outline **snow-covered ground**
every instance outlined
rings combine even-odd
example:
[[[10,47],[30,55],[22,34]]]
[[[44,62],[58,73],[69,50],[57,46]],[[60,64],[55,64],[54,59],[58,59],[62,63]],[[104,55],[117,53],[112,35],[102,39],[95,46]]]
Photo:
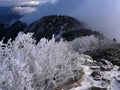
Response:
[[[91,75],[91,74],[93,70],[89,68],[91,67],[85,65],[83,66],[84,70],[85,73],[83,77],[84,78],[82,82],[81,81],[81,86],[80,86],[76,88],[70,89],[73,90],[90,90],[90,88],[94,86],[98,87],[102,87],[100,88],[105,87],[106,88],[107,86],[107,90],[120,90],[120,81],[119,82],[119,84],[116,79],[118,77],[119,81],[120,80],[120,71],[118,71],[119,66],[118,68],[118,66],[114,66],[114,69],[110,71],[104,71],[102,72],[103,76],[106,80],[110,80],[111,83],[109,84],[106,83],[101,80],[99,81],[95,81]]]
[[[8,43],[7,45],[3,45],[1,41],[0,44],[0,90],[55,90],[50,88],[55,88],[60,85],[63,88],[68,88],[67,90],[90,90],[88,89],[94,86],[94,87],[98,87],[100,88],[107,87],[107,90],[120,90],[120,71],[118,66],[114,66],[108,70],[100,70],[96,63],[91,57],[87,55],[81,54],[75,51],[70,47],[69,48],[68,42],[65,41],[55,42],[55,39],[49,40],[49,41],[44,38],[40,40],[40,42],[36,45],[34,45],[35,41],[30,37],[33,35],[29,34],[25,35],[26,34],[21,33],[20,32],[18,36],[13,43],[9,42]],[[94,71],[94,69],[99,69],[102,77],[98,80],[96,81],[92,75],[91,75]],[[79,84],[76,88],[70,87],[72,86],[69,87],[69,85],[75,82],[78,81],[80,85]],[[90,36],[86,38],[91,38],[91,36]]]

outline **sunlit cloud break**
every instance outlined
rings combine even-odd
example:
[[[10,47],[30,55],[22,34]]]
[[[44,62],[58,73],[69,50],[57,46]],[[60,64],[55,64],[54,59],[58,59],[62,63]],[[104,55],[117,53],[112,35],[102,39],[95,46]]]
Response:
[[[41,4],[48,2],[54,3],[54,2],[58,0],[0,0],[0,6],[5,6],[3,7],[8,6],[12,7],[12,9],[15,13],[16,12],[21,15],[26,15],[24,14],[30,13],[37,10],[36,7]]]
[[[35,8],[40,4],[44,3],[46,1],[44,0],[40,0],[38,1],[31,1],[17,2],[16,4],[13,8],[13,12],[14,11],[20,14],[20,15],[24,15],[28,13],[30,13],[38,9]]]
[[[14,6],[13,11],[16,12],[21,15],[26,15],[24,14],[30,13],[36,10],[36,8],[34,7],[15,7]]]
[[[41,3],[43,3],[47,1],[50,1],[48,0],[0,0],[0,6],[8,6],[21,5],[37,5]]]
[[[30,5],[35,6],[43,2],[37,1],[24,1],[26,2],[18,3],[19,6],[25,6],[23,5],[29,6]]]

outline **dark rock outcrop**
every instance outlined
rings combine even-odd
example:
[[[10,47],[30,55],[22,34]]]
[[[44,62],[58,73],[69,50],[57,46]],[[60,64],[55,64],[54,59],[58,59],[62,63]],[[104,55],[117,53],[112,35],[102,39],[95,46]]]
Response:
[[[20,31],[23,32],[23,31],[26,27],[27,25],[24,23],[20,21],[17,21],[10,26],[3,30],[5,30],[5,36],[4,43],[8,43],[7,42],[9,39],[14,40],[17,36]]]
[[[0,24],[0,30],[5,28],[5,24],[1,23]]]
[[[4,30],[5,26],[5,24],[1,23],[0,24],[0,42],[2,40],[5,35],[5,32],[7,31]]]
[[[113,64],[109,61],[104,59],[100,59],[99,61],[98,59],[98,62],[101,67],[100,69],[104,71],[109,71],[113,69]]]
[[[89,90],[108,90],[107,87],[99,86],[94,86]]]
[[[119,83],[120,83],[120,76],[119,74],[116,78],[115,76],[116,81]]]
[[[6,31],[3,29],[1,29],[0,32],[0,42],[3,38],[4,36],[5,38]]]
[[[93,35],[97,37],[98,35],[100,38],[100,34],[96,31],[93,31],[89,29],[75,29],[77,30],[70,31],[62,34],[62,36],[65,40],[69,41],[73,40],[78,37],[87,36]]]
[[[88,53],[88,51],[86,54],[90,55],[92,58],[98,62],[101,61],[99,60],[103,58],[111,62],[112,64],[120,66],[120,44],[117,43],[113,45],[109,45],[106,47],[102,47],[97,49],[93,51]]]
[[[94,71],[93,71],[91,75],[93,76],[94,80],[98,81],[102,79],[102,76],[100,70],[96,70]]]

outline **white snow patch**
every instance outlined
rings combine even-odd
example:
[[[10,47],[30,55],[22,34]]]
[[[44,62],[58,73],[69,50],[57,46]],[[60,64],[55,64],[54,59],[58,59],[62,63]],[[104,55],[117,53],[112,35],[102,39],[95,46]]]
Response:
[[[81,67],[85,68],[84,69],[84,73],[85,71],[84,77],[83,75],[84,79],[83,82],[80,84],[82,85],[76,88],[72,88],[71,90],[88,90],[93,86],[95,86],[104,87],[102,86],[103,82],[104,81],[95,81],[92,76],[90,76],[92,72],[93,71],[89,68],[90,67],[85,65]],[[108,90],[120,90],[120,83],[119,83],[115,80],[115,76],[116,78],[119,74],[120,76],[120,71],[118,71],[118,68],[120,67],[115,66],[113,70],[109,71],[105,71],[103,72],[104,76],[103,77],[111,81],[111,85],[110,83],[109,85],[107,84],[108,85],[104,84],[105,85],[107,86],[104,86],[108,88]]]

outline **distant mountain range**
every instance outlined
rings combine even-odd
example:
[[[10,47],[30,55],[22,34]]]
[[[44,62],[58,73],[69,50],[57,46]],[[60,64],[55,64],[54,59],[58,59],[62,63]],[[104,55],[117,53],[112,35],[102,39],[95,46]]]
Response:
[[[0,22],[3,23],[8,24],[12,22],[13,21],[15,21],[19,19],[23,16],[35,10],[36,10],[36,6],[32,5],[27,6],[29,5],[20,5],[18,6],[0,6]]]
[[[22,1],[24,2],[20,1],[17,1],[13,2],[13,4],[9,1],[10,2],[7,1],[3,1],[1,2],[5,4],[1,4],[0,2],[0,21],[1,23],[5,23],[9,24],[10,23],[13,21],[15,21],[19,19],[23,16],[36,10],[38,5],[40,5],[40,4],[45,2],[43,1]],[[11,5],[8,4],[9,2],[10,4]]]
[[[0,6],[0,22],[3,23],[7,23],[8,24],[12,21],[19,19],[19,18],[23,16],[13,11],[11,7],[7,6]]]

